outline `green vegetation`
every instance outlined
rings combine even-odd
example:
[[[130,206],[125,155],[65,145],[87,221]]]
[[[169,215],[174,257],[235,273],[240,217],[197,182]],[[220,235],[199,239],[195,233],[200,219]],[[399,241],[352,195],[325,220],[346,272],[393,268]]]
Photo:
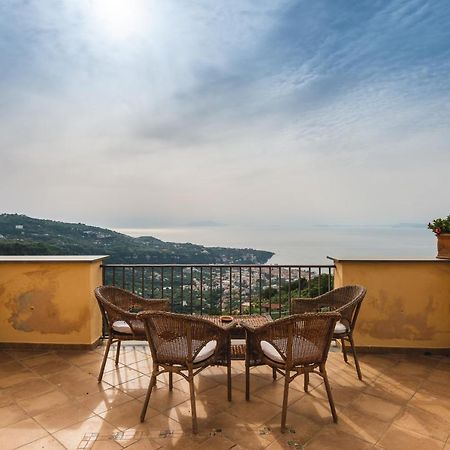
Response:
[[[329,276],[328,274],[322,274],[319,276],[315,276],[311,278],[310,282],[305,278],[303,277],[299,280],[292,281],[290,287],[288,282],[283,282],[280,289],[281,293],[280,294],[278,289],[270,287],[266,288],[262,291],[262,298],[267,300],[271,299],[273,303],[278,303],[280,296],[281,296],[282,303],[286,303],[290,293],[291,297],[315,297],[329,291],[329,286],[333,286],[333,276]]]
[[[431,222],[428,224],[428,228],[432,230],[436,235],[439,235],[443,233],[450,233],[450,215],[445,218],[439,218],[435,219]]]
[[[241,249],[214,247],[206,247],[189,243],[179,243],[165,242],[150,236],[134,238],[108,229],[86,225],[31,218],[24,215],[12,214],[0,214],[0,255],[111,255],[107,263],[140,264],[261,264],[266,262],[273,256],[273,252],[249,249]]]

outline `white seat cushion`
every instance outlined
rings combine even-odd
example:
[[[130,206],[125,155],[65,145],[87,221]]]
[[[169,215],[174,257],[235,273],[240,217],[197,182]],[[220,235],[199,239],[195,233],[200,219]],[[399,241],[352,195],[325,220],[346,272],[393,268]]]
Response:
[[[342,322],[338,321],[335,326],[334,333],[339,334],[345,333],[348,331],[347,328]]]
[[[194,363],[198,363],[203,361],[210,357],[214,352],[216,348],[217,344],[217,340],[212,340],[208,342],[207,342],[201,349],[193,361]]]
[[[293,356],[294,360],[298,359],[296,355],[302,354],[302,359],[306,362],[311,363],[320,360],[321,356],[321,352],[319,350],[316,345],[308,340],[301,337],[294,337],[293,342]],[[284,363],[285,361],[280,353],[270,342],[262,340],[260,344],[261,344],[261,349],[266,357],[276,362]]]
[[[132,331],[129,325],[124,321],[115,321],[112,326],[113,330],[120,333],[128,334],[132,334]]]
[[[281,355],[278,351],[272,344],[267,341],[262,340],[260,343],[261,347],[261,349],[263,352],[265,356],[274,361],[282,363],[284,362],[284,360]]]

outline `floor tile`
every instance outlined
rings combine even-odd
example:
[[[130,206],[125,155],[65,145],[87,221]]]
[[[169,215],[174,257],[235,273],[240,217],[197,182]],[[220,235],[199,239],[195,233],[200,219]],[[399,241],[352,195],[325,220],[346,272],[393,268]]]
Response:
[[[354,409],[352,406],[344,408],[338,410],[338,428],[342,431],[355,436],[367,442],[375,444],[380,439],[390,426],[390,422],[383,421]],[[333,424],[329,426],[335,426]]]
[[[116,386],[116,387],[124,392],[129,395],[135,398],[141,397],[147,393],[148,387],[151,378],[143,375],[130,381],[125,382]]]
[[[423,381],[422,378],[414,376],[403,376],[398,377],[385,375],[382,375],[372,382],[370,382],[368,386],[363,392],[398,404],[403,405],[411,399]]]
[[[136,362],[128,364],[128,368],[129,367],[142,373],[142,374],[150,376],[152,371],[153,366],[151,358],[147,358]]]
[[[160,385],[153,388],[150,399],[149,404],[152,408],[157,410],[163,412],[170,408],[182,403],[190,399],[190,394],[183,391],[174,386],[173,390],[171,392],[167,385]],[[144,399],[142,397],[142,402]]]
[[[63,359],[58,356],[55,352],[50,352],[48,353],[47,353],[35,356],[32,356],[28,358],[23,360],[22,363],[24,366],[32,368],[49,362],[57,363],[63,361]]]
[[[131,400],[131,401],[124,403],[99,414],[103,419],[118,429],[123,430],[133,427],[140,423],[140,415],[144,404],[136,400]],[[153,416],[160,414],[158,411],[149,406],[146,413],[146,419],[150,421]]]
[[[328,401],[314,397],[309,394],[307,394],[299,400],[289,405],[287,412],[288,423],[291,420],[289,416],[291,412],[303,417],[305,417],[321,425],[332,423],[333,419]],[[337,412],[339,415],[339,408],[337,408]]]
[[[305,449],[310,450],[344,450],[348,449],[357,450],[367,450],[372,448],[372,444],[358,438],[353,435],[345,433],[335,426],[330,426],[317,434],[305,445]]]
[[[70,402],[71,402],[71,398],[62,391],[56,388],[55,390],[38,396],[19,400],[16,402],[31,416],[35,416],[44,413],[48,411],[59,407]]]
[[[103,375],[102,381],[111,385],[116,386],[125,382],[130,381],[141,376],[141,373],[126,366],[121,367],[116,369],[117,370],[112,370],[108,372]]]
[[[68,426],[87,419],[93,415],[92,411],[76,403],[71,402],[49,410],[41,414],[34,416],[34,419],[44,428],[49,432],[52,433]]]
[[[227,409],[229,413],[239,418],[242,424],[247,423],[257,425],[263,424],[272,417],[281,412],[281,407],[274,404],[263,401],[255,396],[254,398],[249,401],[244,400],[237,402],[233,402],[232,408]]]
[[[347,406],[354,401],[354,400],[361,392],[347,386],[333,385],[335,386],[331,386],[332,397],[336,406],[343,407]],[[328,402],[328,397],[327,392],[324,385],[322,385],[308,392],[308,396],[309,395],[313,398],[317,398]]]
[[[389,422],[393,420],[398,416],[399,416],[402,410],[402,406],[384,399],[363,393],[354,400],[351,405],[354,409],[360,412],[376,418],[383,421]]]
[[[42,378],[42,377],[37,376],[30,380],[23,383],[13,385],[8,388],[3,389],[3,393],[12,396],[16,400],[29,399],[40,395],[45,394],[57,389],[55,385]]]
[[[450,420],[450,397],[448,398],[438,396],[424,389],[419,389],[415,394],[413,398],[409,401],[408,405],[421,409]]]
[[[94,363],[100,363],[102,360],[102,355],[100,355],[94,351],[64,351],[62,352],[58,352],[58,355],[73,365],[77,366],[81,366],[85,364]]]
[[[133,398],[117,388],[112,387],[103,391],[91,394],[79,400],[81,404],[92,411],[97,414],[104,412],[132,400]]]
[[[18,361],[13,361],[8,363],[7,363],[0,366],[0,389],[8,388],[8,387],[23,383],[28,382],[36,378],[36,376],[31,370],[27,368]]]
[[[88,374],[97,378],[99,374],[102,362],[101,358],[100,360],[77,366],[80,370]],[[107,358],[104,371],[105,374],[112,371],[125,366],[121,363],[116,366],[114,361],[108,358]]]
[[[194,383],[195,393],[199,393],[212,388],[218,386],[218,382],[207,375],[200,374],[194,377]],[[178,381],[174,381],[174,387],[188,394],[190,393],[189,383],[183,379],[179,379]],[[166,383],[166,387],[168,386]],[[234,381],[236,380],[231,380]]]
[[[3,350],[0,350],[0,365],[11,362],[15,359],[9,354],[9,353]]]
[[[247,424],[240,423],[240,424],[229,427],[224,427],[222,430],[222,434],[228,439],[234,442],[245,449],[260,449],[265,448],[274,441],[274,436],[271,434],[265,434],[261,432],[261,426],[254,426]]]
[[[392,425],[387,432],[379,442],[382,447],[387,450],[436,450],[440,450],[444,447],[442,442],[410,431],[399,428],[394,425]]]
[[[51,353],[54,351],[48,350],[26,349],[8,349],[5,351],[17,361],[24,361],[25,359],[38,357],[39,356]]]
[[[277,382],[273,380],[272,375],[267,375],[263,376],[253,375],[251,371],[249,380],[250,382],[250,392],[254,392],[262,388],[267,387]],[[245,373],[239,373],[232,377],[233,387],[242,391],[245,391]]]
[[[251,398],[256,397],[263,400],[281,407],[282,405],[284,390],[284,382],[274,382],[269,384],[251,392]],[[289,386],[288,401],[289,405],[305,396],[305,392],[296,389]]]
[[[67,383],[62,383],[61,388],[68,395],[76,398],[80,400],[90,395],[98,393],[110,388],[112,386],[104,382],[98,383],[97,379],[93,377],[90,377],[73,384]]]
[[[162,448],[160,444],[155,442],[148,438],[144,437],[142,437],[135,442],[128,446],[126,448],[130,450],[158,450],[156,449]]]
[[[113,426],[108,423],[98,416],[93,416],[86,420],[76,423],[54,433],[54,437],[63,444],[63,446],[70,450],[74,450],[79,448],[81,442],[85,443],[92,443],[100,437],[102,439],[111,437],[116,430]]]
[[[1,432],[1,446],[2,450],[7,450],[14,449],[48,435],[47,431],[32,419],[28,418],[2,429]]]
[[[0,408],[0,428],[10,425],[25,419],[29,417],[28,415],[22,408],[15,404],[11,404]]]
[[[307,417],[298,415],[291,411],[288,413],[286,426],[287,430],[285,432],[281,432],[281,414],[277,414],[263,425],[267,428],[262,428],[260,432],[269,431],[272,433],[274,440],[272,448],[287,446],[291,443],[293,445],[303,445],[308,441],[319,431],[323,428],[323,425],[311,420]]]
[[[20,447],[20,450],[63,450],[66,448],[54,438],[51,436],[46,436],[35,441]]]
[[[436,415],[422,409],[416,408],[411,406],[407,406],[402,415],[393,422],[393,424],[401,428],[405,429],[446,442],[446,441],[450,433],[450,419],[442,416]]]

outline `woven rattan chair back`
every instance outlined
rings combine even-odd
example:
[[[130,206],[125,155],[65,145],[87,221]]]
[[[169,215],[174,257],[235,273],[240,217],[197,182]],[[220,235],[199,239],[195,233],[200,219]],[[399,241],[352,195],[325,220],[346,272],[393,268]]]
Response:
[[[343,330],[334,332],[334,338],[340,340],[342,345],[342,350],[345,362],[348,362],[347,352],[346,350],[345,341],[349,342],[352,353],[354,357],[356,371],[360,380],[362,380],[362,375],[357,356],[353,340],[353,332],[355,328],[362,302],[366,294],[366,290],[363,286],[355,285],[349,285],[335,289],[320,296],[311,299],[303,298],[293,298],[291,308],[294,313],[300,313],[310,311],[321,311],[332,310],[340,313],[341,317],[340,322],[344,325]]]
[[[144,421],[152,390],[158,375],[169,372],[169,389],[172,390],[172,373],[180,374],[189,384],[190,390],[193,432],[197,433],[197,424],[194,385],[194,376],[207,367],[213,365],[227,366],[228,400],[231,400],[231,369],[230,346],[230,335],[227,329],[201,317],[167,312],[144,312],[138,314],[138,318],[143,321],[153,360],[153,366],[152,375],[141,415],[141,421]],[[200,352],[212,344],[213,350],[201,357]]]
[[[159,311],[161,312],[145,312],[138,315],[139,319],[143,321],[154,361],[159,363],[178,364],[183,365],[192,364],[201,349],[210,341],[214,340],[217,342],[215,355],[214,356],[218,358],[224,356],[219,353],[225,349],[228,341],[228,333],[210,321],[197,316],[186,315]]]
[[[153,310],[160,310],[167,311],[171,308],[168,299],[145,299],[138,295],[115,286],[100,286],[95,289],[95,295],[104,319],[110,333],[115,333],[112,328],[115,321],[123,321],[128,324],[136,337],[139,335],[145,340],[145,336],[142,321],[137,319],[137,313],[142,311]]]
[[[99,286],[94,291],[107,331],[108,338],[104,356],[98,379],[99,383],[103,376],[104,369],[111,345],[117,341],[117,346],[115,362],[118,365],[120,351],[121,341],[132,340],[147,340],[144,328],[142,321],[137,318],[138,311],[159,310],[169,310],[170,306],[169,300],[165,299],[145,299],[136,294],[114,286]],[[119,322],[126,323],[129,328],[126,333],[115,331],[115,325]]]
[[[281,430],[284,431],[286,427],[286,421],[289,383],[297,376],[303,374],[305,378],[304,386],[307,391],[310,373],[315,373],[323,378],[327,392],[330,406],[334,421],[338,420],[326,372],[325,366],[335,325],[341,316],[336,312],[325,312],[323,313],[311,313],[299,314],[276,320],[273,322],[255,329],[247,328],[247,346],[256,350],[260,353],[257,357],[261,364],[267,364],[285,377],[281,424]],[[246,398],[249,399],[250,395],[249,387],[250,383],[246,382]],[[249,378],[249,361],[246,361],[246,377]]]
[[[292,298],[292,314],[300,314],[306,312],[317,312],[331,310],[341,313],[341,322],[344,322],[352,328],[354,327],[359,311],[361,303],[366,293],[366,289],[358,285],[348,285],[333,290],[312,299],[302,298]]]
[[[283,360],[280,365],[284,367],[290,367],[302,365],[319,365],[326,362],[330,344],[332,338],[335,323],[340,318],[340,314],[335,312],[297,314],[276,320],[256,330],[254,334],[256,341],[262,356],[263,360],[267,360],[261,348],[261,341],[269,342],[280,354]]]

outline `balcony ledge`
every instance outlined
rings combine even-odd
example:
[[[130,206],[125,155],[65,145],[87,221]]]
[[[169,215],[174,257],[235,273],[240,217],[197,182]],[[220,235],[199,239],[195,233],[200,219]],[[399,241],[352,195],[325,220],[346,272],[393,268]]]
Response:
[[[384,263],[389,262],[395,263],[402,262],[419,262],[442,263],[450,263],[450,259],[441,259],[429,257],[366,257],[335,257],[327,256],[327,258],[335,262],[366,262],[375,263],[380,262]]]
[[[44,255],[40,256],[0,256],[0,263],[25,262],[23,263],[36,262],[46,262],[44,263],[53,262],[94,262],[106,259],[110,255]]]

